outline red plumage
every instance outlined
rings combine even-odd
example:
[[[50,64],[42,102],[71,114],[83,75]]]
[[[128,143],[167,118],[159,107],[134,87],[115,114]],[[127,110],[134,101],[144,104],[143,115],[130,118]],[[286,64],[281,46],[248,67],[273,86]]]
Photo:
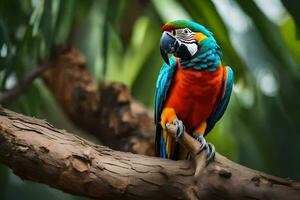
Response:
[[[175,30],[175,27],[171,25],[163,25],[161,30],[163,31],[161,32],[168,31]]]
[[[183,122],[186,127],[187,132],[191,132],[199,126],[202,122],[207,120],[213,112],[218,102],[219,96],[223,94],[223,88],[224,79],[226,76],[226,71],[221,64],[217,67],[215,71],[210,72],[207,70],[197,70],[190,68],[182,69],[177,59],[177,66],[175,74],[170,86],[164,108],[174,108],[176,112],[178,118],[183,121]]]

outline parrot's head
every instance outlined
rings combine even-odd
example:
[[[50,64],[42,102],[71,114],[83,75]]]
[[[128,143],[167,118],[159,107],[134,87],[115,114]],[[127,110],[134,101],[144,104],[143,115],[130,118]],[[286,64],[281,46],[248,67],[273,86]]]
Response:
[[[176,57],[186,60],[188,60],[199,54],[203,53],[208,48],[204,48],[206,44],[211,45],[210,46],[215,44],[217,46],[215,39],[213,37],[212,33],[203,26],[197,23],[190,20],[177,20],[175,21],[169,22],[162,26],[162,36],[160,42],[160,51],[163,59],[169,66],[169,61],[168,54],[172,54]]]

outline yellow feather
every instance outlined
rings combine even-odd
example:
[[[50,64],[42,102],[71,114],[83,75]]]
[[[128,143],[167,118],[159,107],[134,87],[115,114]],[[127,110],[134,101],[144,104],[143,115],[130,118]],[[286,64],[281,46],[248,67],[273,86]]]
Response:
[[[202,41],[203,39],[207,38],[207,36],[200,32],[197,32],[194,37],[195,39],[198,43]]]

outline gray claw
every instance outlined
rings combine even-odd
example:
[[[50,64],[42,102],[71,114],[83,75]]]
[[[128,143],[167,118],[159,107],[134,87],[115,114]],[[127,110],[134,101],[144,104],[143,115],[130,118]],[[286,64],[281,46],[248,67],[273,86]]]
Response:
[[[200,134],[199,134],[196,139],[196,140],[200,142],[201,146],[200,147],[199,153],[203,151],[206,147],[207,144],[205,138]]]
[[[210,143],[208,143],[207,146],[208,146],[207,151],[207,155],[206,164],[207,166],[212,159],[213,161],[213,159],[215,156],[215,151],[216,153],[214,145]]]
[[[185,127],[182,121],[178,119],[174,119],[173,122],[174,126],[175,124],[176,139],[178,141],[180,140],[183,135],[185,131]]]
[[[196,138],[201,144],[198,154],[202,152],[205,148],[206,150],[206,154],[207,158],[206,160],[206,164],[207,166],[212,159],[213,161],[213,159],[215,155],[215,151],[216,153],[214,145],[210,143],[207,143],[205,139],[202,135],[203,134],[199,134]]]

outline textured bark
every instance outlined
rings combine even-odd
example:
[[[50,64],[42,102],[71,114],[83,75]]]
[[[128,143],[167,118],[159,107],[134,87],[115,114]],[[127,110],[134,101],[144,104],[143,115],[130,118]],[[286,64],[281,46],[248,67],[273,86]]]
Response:
[[[78,50],[72,47],[64,47],[52,55],[50,66],[52,67],[45,72],[44,79],[46,84],[52,92],[57,101],[69,117],[76,125],[98,137],[102,143],[116,150],[130,151],[139,154],[154,155],[154,138],[153,133],[154,127],[152,115],[141,105],[132,98],[128,89],[124,84],[118,83],[105,83],[99,86],[88,71],[85,61],[83,57]]]
[[[215,161],[204,167],[204,154],[197,155],[195,158],[197,162],[189,161],[174,161],[116,151],[103,146],[96,145],[69,133],[63,130],[56,129],[46,121],[24,116],[5,109],[0,108],[0,162],[6,164],[21,178],[46,184],[69,193],[100,199],[205,199],[240,199],[270,199],[274,200],[281,199],[300,199],[300,183],[268,175],[239,165],[230,161],[217,153]],[[200,146],[195,143],[189,146],[195,150]],[[189,141],[191,137],[184,133],[185,141]],[[195,174],[195,168],[200,165],[199,171]],[[172,124],[168,129],[172,132]],[[188,142],[183,143],[188,146]]]

